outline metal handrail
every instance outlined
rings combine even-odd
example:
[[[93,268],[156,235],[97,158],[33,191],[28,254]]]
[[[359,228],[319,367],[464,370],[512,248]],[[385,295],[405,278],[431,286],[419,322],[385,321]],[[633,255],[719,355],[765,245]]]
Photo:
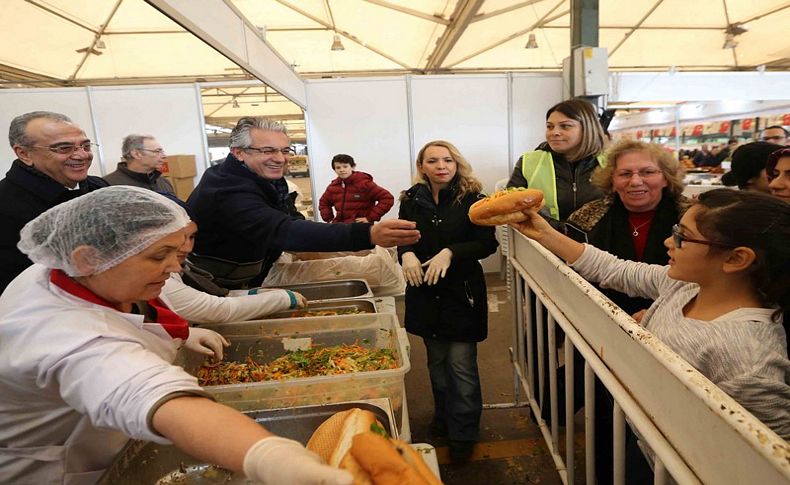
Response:
[[[557,430],[549,430],[541,418],[540,405],[533,394],[535,379],[531,336],[533,332],[532,309],[523,307],[530,304],[529,293],[534,291],[539,305],[545,306],[549,313],[549,333],[555,321],[566,333],[566,363],[572,362],[574,346],[585,359],[585,375],[593,371],[610,392],[630,424],[655,453],[654,468],[657,483],[664,483],[670,474],[677,483],[787,483],[790,479],[790,445],[758,420],[651,334],[637,325],[633,320],[559,259],[538,245],[519,234],[510,235],[510,262],[516,278],[514,296],[517,320],[516,347],[513,352],[515,371],[535,414],[563,481],[570,484],[568,460],[573,447],[572,433],[566,427],[566,446],[570,451],[564,460],[558,453]],[[556,382],[552,385],[552,376],[556,374],[556,360],[549,359],[549,385],[556,408]],[[566,395],[566,424],[573,421],[572,396]],[[591,406],[592,376],[586,375],[586,403]],[[595,450],[590,448],[594,430],[586,429],[587,454],[594,456]],[[591,473],[592,456],[587,456],[588,482],[595,475]],[[623,470],[615,470],[615,484],[623,480]],[[555,409],[552,413],[551,428],[558,428]],[[592,411],[586,408],[586,421],[591,422]],[[538,355],[537,364],[540,375],[543,359]],[[538,334],[542,331],[542,322],[537,322]],[[572,392],[573,384],[568,384],[565,392]],[[615,457],[622,457],[616,446]]]

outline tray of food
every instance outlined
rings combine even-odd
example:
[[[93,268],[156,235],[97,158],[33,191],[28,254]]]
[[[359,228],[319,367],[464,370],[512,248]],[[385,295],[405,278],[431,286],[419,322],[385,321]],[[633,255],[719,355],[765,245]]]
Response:
[[[242,411],[290,407],[378,398],[390,398],[397,420],[402,418],[404,376],[410,368],[407,338],[398,330],[400,326],[395,314],[355,314],[348,317],[320,317],[285,320],[264,320],[203,326],[221,333],[232,345],[226,349],[224,361],[217,363],[205,362],[203,355],[181,350],[175,362],[197,377],[201,385],[218,400]]]
[[[301,318],[322,317],[328,316],[351,315],[370,313],[377,313],[377,307],[373,300],[365,299],[358,299],[356,300],[323,301],[311,302],[303,309],[288,310],[268,315],[265,319]]]
[[[291,285],[279,285],[276,287],[294,291],[300,293],[310,302],[332,300],[350,299],[372,297],[373,293],[366,281],[362,280],[339,280],[337,281],[327,281],[297,284]]]
[[[160,485],[191,484],[250,484],[247,479],[230,471],[194,458],[171,445],[164,445],[148,442],[132,440],[123,449],[99,481],[97,485]],[[360,409],[370,413],[378,424],[392,436],[398,436],[388,399],[373,399],[364,401],[340,403],[284,409],[249,411],[244,413],[276,434],[296,440],[306,445],[315,431],[332,416],[355,409]]]

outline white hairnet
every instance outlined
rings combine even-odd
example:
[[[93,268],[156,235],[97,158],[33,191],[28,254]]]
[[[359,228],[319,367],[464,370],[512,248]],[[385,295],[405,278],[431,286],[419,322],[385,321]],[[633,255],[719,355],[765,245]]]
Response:
[[[190,220],[184,209],[174,202],[161,195],[149,190],[130,186],[112,186],[89,193],[50,209],[25,225],[21,232],[18,248],[36,263],[62,270],[71,276],[85,276],[100,273],[139,253],[160,239],[181,229],[188,224]],[[72,251],[81,246],[88,246],[94,249],[88,254],[86,267],[79,269],[72,262]]]

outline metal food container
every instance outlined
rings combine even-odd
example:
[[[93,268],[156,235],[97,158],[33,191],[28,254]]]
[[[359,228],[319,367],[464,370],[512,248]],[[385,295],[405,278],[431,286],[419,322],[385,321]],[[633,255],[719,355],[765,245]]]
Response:
[[[174,446],[133,440],[125,446],[96,485],[171,485],[188,483],[193,484],[251,484],[244,476],[237,476],[232,472],[203,462],[181,451]],[[310,437],[317,427],[333,414],[355,407],[371,411],[393,437],[398,435],[392,415],[390,403],[384,398],[371,400],[294,408],[259,411],[251,411],[244,413],[274,433],[306,444]]]
[[[377,313],[377,307],[373,300],[367,299],[357,299],[353,300],[325,301],[310,302],[304,309],[288,310],[271,314],[265,317],[266,319],[301,318],[314,318],[319,317],[306,315],[302,314],[307,311],[317,311],[328,310],[341,312],[351,310],[356,311],[356,314]],[[347,315],[338,315],[341,316],[349,316]]]
[[[204,387],[218,401],[242,411],[293,407],[380,398],[390,398],[396,420],[401,421],[404,398],[404,378],[410,367],[408,352],[408,340],[402,333],[395,314],[386,313],[276,320],[263,320],[201,326],[218,332],[232,343],[225,351],[225,361],[243,361],[250,355],[257,362],[268,363],[285,354],[287,345],[309,337],[311,344],[319,346],[333,346],[356,343],[367,348],[389,348],[395,357],[397,367],[393,369],[324,376],[296,378],[284,380]],[[182,349],[176,358],[176,364],[181,365],[194,376],[206,356]]]
[[[362,280],[340,280],[338,281],[326,281],[291,285],[277,286],[277,288],[286,289],[300,293],[310,302],[333,300],[343,300],[348,299],[372,297],[373,293],[366,281]]]

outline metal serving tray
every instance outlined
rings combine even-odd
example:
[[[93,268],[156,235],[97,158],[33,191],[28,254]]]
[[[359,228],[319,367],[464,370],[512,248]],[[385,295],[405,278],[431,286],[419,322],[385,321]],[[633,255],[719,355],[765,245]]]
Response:
[[[187,484],[251,484],[245,477],[203,462],[181,451],[173,446],[133,440],[125,446],[96,485],[164,485]],[[315,429],[328,418],[335,413],[355,407],[371,411],[393,436],[398,436],[388,399],[373,399],[357,402],[351,402],[286,409],[277,409],[244,413],[276,434],[299,441],[305,445]]]
[[[298,318],[312,318],[320,315],[315,315],[306,316],[302,314],[307,311],[333,310],[337,311],[350,310],[355,310],[361,313],[377,313],[377,307],[373,300],[365,299],[359,299],[355,300],[343,300],[310,302],[305,309],[288,310],[271,314],[264,318],[269,319]]]
[[[373,293],[365,280],[340,280],[338,281],[327,281],[290,285],[278,286],[278,288],[286,289],[301,293],[309,302],[372,297]]]
[[[390,398],[396,420],[402,419],[404,399],[403,389],[404,378],[410,367],[408,352],[408,339],[399,331],[401,327],[396,316],[390,313],[254,321],[206,325],[201,327],[216,331],[225,337],[232,345],[225,350],[225,361],[243,361],[249,356],[262,363],[270,362],[284,354],[289,349],[312,343],[317,346],[331,346],[357,343],[365,348],[390,349],[397,363],[397,368],[365,372],[298,378],[284,380],[210,386],[204,387],[216,400],[242,411],[283,408],[354,401],[376,398]],[[195,375],[205,359],[203,355],[181,348],[174,363],[180,365],[189,373]]]

